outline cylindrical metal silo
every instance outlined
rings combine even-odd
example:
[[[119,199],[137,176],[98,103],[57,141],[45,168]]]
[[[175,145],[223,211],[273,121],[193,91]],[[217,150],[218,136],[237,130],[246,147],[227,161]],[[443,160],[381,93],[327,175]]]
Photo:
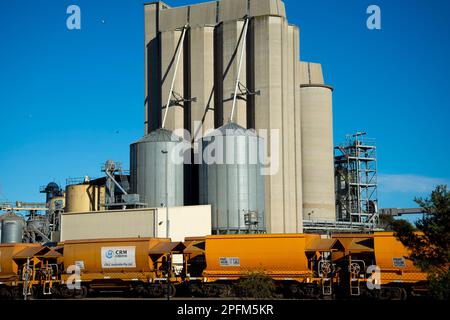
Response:
[[[23,218],[11,212],[7,212],[9,213],[4,214],[2,218],[1,225],[2,223],[1,243],[20,243],[22,242],[24,222]]]
[[[332,221],[336,219],[335,208],[334,172],[333,155],[333,134],[332,111],[332,87],[319,84],[303,84],[301,87],[301,108],[302,164],[303,204],[303,218],[306,220],[323,220]]]
[[[261,172],[262,167],[258,155],[263,152],[262,139],[254,133],[234,123],[228,123],[202,139],[203,160],[200,169],[200,204],[212,204],[212,233],[217,234],[260,233],[266,231],[265,220],[265,189],[264,177]],[[249,216],[252,220],[248,221]]]
[[[176,135],[171,131],[161,128],[153,131],[136,142],[130,145],[130,180],[132,193],[136,193],[140,195],[140,202],[146,203],[148,207],[160,207],[166,205],[166,185],[168,196],[168,206],[182,206],[184,202],[183,169],[183,154],[181,151],[184,140]]]
[[[81,212],[96,211],[101,210],[104,206],[104,190],[105,186],[99,186],[88,184],[78,184],[76,185],[70,185],[66,187],[66,195],[65,212]]]

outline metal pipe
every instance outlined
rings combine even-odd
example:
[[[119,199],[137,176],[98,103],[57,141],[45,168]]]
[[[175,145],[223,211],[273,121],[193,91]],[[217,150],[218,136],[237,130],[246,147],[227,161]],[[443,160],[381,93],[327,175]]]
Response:
[[[105,171],[106,175],[110,178],[119,189],[126,195],[128,194],[123,188],[114,178],[106,169]]]
[[[166,200],[166,238],[169,238],[169,225],[170,221],[169,220],[168,199],[168,150],[161,150],[161,151],[165,156],[166,160],[165,158],[166,184],[165,182]],[[167,256],[167,271],[166,269],[167,275],[166,273],[167,279],[167,300],[170,300],[170,284],[171,268],[170,263],[171,265],[170,252]]]
[[[177,54],[177,58],[175,66],[174,72],[170,89],[166,105],[166,108],[162,124],[162,128],[164,128],[166,120],[167,114],[169,108],[170,100],[172,94],[175,81],[180,58],[183,47],[185,34],[188,26],[188,24],[186,24],[183,28],[180,43]]]
[[[239,84],[241,70],[244,51],[246,48],[246,39],[248,27],[249,20],[247,16],[245,19],[244,25],[244,29],[242,39],[242,45],[239,63],[238,68],[238,73],[236,79],[235,87],[234,91],[232,109],[230,118],[230,122],[234,121],[233,120],[236,102],[237,94],[237,92]]]

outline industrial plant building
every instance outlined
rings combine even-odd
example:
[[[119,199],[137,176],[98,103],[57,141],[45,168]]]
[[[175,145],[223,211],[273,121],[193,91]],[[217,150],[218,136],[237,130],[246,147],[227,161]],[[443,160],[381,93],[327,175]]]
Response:
[[[2,205],[1,209],[8,212],[0,218],[1,242],[39,242],[120,237],[170,237],[181,240],[185,237],[213,234],[326,232],[333,230],[375,230],[377,209],[375,146],[366,144],[360,133],[346,144],[333,148],[333,132],[332,87],[325,83],[321,64],[300,61],[300,32],[297,26],[289,24],[284,3],[280,0],[222,0],[174,8],[160,1],[144,4],[144,65],[145,81],[144,136],[130,143],[130,168],[126,171],[120,163],[108,160],[102,168],[103,176],[97,179],[68,180],[64,189],[52,182],[40,189],[46,196],[46,203]],[[212,161],[219,153],[227,160],[223,163]],[[263,161],[251,161],[252,155],[264,155]],[[12,212],[28,211],[27,220]]]
[[[225,125],[230,119],[233,106],[233,98],[237,95],[234,122],[245,129],[269,129],[267,138],[271,143],[273,128],[279,132],[277,150],[271,150],[279,155],[279,168],[275,175],[265,175],[265,203],[264,216],[268,233],[289,233],[302,232],[303,220],[318,220],[335,221],[332,113],[332,88],[324,84],[321,64],[300,61],[300,37],[299,28],[288,23],[284,2],[277,0],[223,0],[182,7],[172,7],[162,2],[145,4],[145,133],[151,133],[160,127],[167,107],[166,129],[173,130],[183,128],[189,131],[195,142],[201,133]],[[197,186],[195,168],[186,168],[184,179],[190,179],[185,183]],[[185,193],[185,204],[199,202],[195,188]],[[213,214],[218,208],[213,204]]]

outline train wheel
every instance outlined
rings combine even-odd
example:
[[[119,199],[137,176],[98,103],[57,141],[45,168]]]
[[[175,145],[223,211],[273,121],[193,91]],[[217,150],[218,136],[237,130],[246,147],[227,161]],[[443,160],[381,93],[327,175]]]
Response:
[[[288,291],[289,289],[288,293],[289,297],[291,297],[295,299],[300,299],[305,297],[305,293],[302,289],[302,288],[297,285],[290,285]]]
[[[159,297],[163,296],[164,290],[160,284],[153,284],[155,285],[151,285],[147,288],[148,296],[151,297]]]
[[[59,298],[61,297],[61,293],[58,287],[57,286],[53,286],[50,291],[51,292],[51,296],[49,297],[54,298]]]
[[[218,296],[223,298],[226,297],[231,297],[232,295],[232,288],[228,285],[222,285],[224,286],[220,286],[218,290]]]
[[[219,295],[219,291],[217,287],[214,285],[204,285],[203,288],[203,295],[206,297],[217,297]]]
[[[391,288],[390,293],[390,300],[405,300],[404,295],[404,290],[405,289],[396,287],[397,288]]]
[[[188,292],[191,297],[200,297],[202,294],[202,289],[200,284],[196,283],[190,283],[188,286]]]
[[[65,286],[61,286],[60,291],[59,289],[60,295],[60,297],[65,299],[66,298],[71,298],[71,290],[69,289]]]
[[[142,285],[137,285],[132,292],[134,292],[135,295],[139,297],[144,297],[148,296],[148,290]]]
[[[319,300],[321,296],[321,293],[319,287],[315,285],[316,286],[310,286],[312,285],[305,287],[305,297],[307,298]]]
[[[169,297],[174,297],[176,294],[176,289],[175,285],[171,284],[170,286]],[[165,291],[166,293],[167,296],[167,287]]]
[[[31,294],[27,295],[27,300],[36,300],[40,298],[41,298],[40,292],[40,287],[39,287],[34,286],[30,288],[30,293]]]
[[[22,288],[20,287],[14,286],[16,287],[12,287],[10,290],[11,299],[18,300],[22,300],[24,299],[23,294]]]
[[[385,287],[380,289],[377,296],[375,297],[379,300],[403,300],[403,288],[391,287]]]
[[[408,299],[408,295],[406,290],[405,288],[401,288],[401,300],[406,300]]]
[[[1,287],[0,290],[0,299],[8,299],[6,300],[12,299],[12,295],[10,290],[7,289],[9,288]]]
[[[85,286],[83,285],[79,288],[81,289],[75,289],[74,292],[74,298],[77,299],[83,299],[87,297],[88,293],[88,288]]]
[[[82,299],[88,296],[88,288],[85,286],[83,285],[79,288],[81,289],[70,289],[65,286],[61,288],[60,293],[61,291],[61,296],[64,298]]]

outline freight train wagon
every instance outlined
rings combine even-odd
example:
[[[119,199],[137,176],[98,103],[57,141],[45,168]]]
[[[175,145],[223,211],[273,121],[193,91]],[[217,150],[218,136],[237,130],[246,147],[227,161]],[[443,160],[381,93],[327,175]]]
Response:
[[[174,274],[171,264],[173,254],[182,252],[184,245],[180,242],[172,242],[168,239],[150,238],[124,238],[118,239],[84,240],[67,241],[55,247],[51,247],[40,245],[14,244],[0,246],[1,263],[0,276],[0,294],[5,298],[23,298],[24,295],[31,298],[48,297],[69,297],[82,298],[90,294],[107,291],[121,292],[150,297],[156,297],[175,293],[175,285],[183,280]],[[171,285],[167,286],[168,279]]]
[[[263,273],[274,281],[278,296],[293,298],[352,298],[403,299],[426,292],[427,275],[418,269],[406,257],[409,251],[390,233],[369,234],[338,234],[328,238],[311,234],[265,234],[243,235],[217,235],[184,239],[184,243],[154,238],[133,238],[67,241],[51,247],[33,244],[0,244],[0,296],[12,298],[35,297],[73,297],[82,298],[90,294],[106,291],[123,292],[125,297],[131,294],[148,297],[175,295],[175,288],[182,295],[207,297],[216,296],[241,296],[240,282],[255,273]],[[172,259],[174,254],[183,254],[183,268],[180,274],[173,272]]]
[[[321,239],[319,235],[301,234],[257,234],[255,235],[218,235],[208,236],[203,239],[199,238],[185,238],[186,249],[184,251],[187,269],[185,281],[191,294],[197,296],[219,296],[240,295],[235,291],[240,280],[245,278],[254,273],[263,273],[274,280],[277,292],[282,296],[301,298],[318,298],[332,295],[333,278],[331,257],[334,251],[344,250],[338,239]]]
[[[343,245],[345,249],[344,253],[340,252],[336,252],[333,256],[333,262],[339,269],[338,275],[337,291],[338,295],[354,297],[374,297],[380,299],[405,299],[409,296],[425,295],[427,291],[427,274],[423,272],[414,265],[412,261],[406,258],[410,252],[397,240],[392,232],[378,232],[374,234],[362,234],[358,235],[352,234],[333,235],[333,239],[338,239]]]

